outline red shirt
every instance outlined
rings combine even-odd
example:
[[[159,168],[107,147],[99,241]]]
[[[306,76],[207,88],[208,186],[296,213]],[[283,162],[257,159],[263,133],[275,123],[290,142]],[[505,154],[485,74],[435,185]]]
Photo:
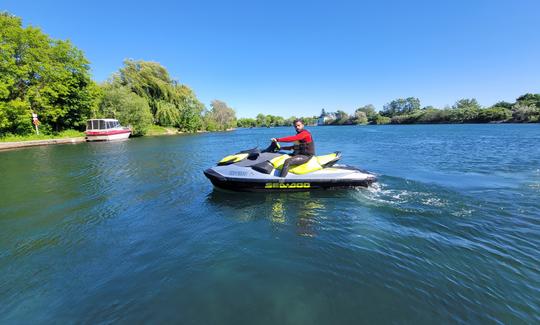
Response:
[[[275,139],[280,142],[289,142],[300,141],[302,140],[307,143],[312,142],[312,137],[310,133],[306,130],[305,129],[298,133],[294,136],[279,138]]]

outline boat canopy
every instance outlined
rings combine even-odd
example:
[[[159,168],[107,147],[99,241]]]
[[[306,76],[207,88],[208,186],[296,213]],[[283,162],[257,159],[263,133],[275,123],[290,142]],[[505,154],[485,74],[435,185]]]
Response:
[[[121,126],[117,119],[92,119],[91,120],[87,120],[87,130],[103,130],[117,128],[121,128]]]

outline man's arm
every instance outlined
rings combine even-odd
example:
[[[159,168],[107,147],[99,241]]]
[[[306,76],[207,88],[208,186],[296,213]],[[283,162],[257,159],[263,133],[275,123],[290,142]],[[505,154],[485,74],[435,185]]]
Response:
[[[294,136],[285,137],[275,139],[279,142],[292,142],[296,141],[303,140],[308,136],[307,132],[301,132]]]

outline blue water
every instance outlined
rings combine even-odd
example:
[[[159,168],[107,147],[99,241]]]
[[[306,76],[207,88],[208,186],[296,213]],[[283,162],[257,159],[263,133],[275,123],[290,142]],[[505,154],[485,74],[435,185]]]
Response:
[[[30,148],[0,153],[0,323],[113,323],[171,322],[187,324],[230,323],[268,324],[437,323],[540,323],[540,125],[448,125],[312,127],[319,154],[340,150],[343,154],[342,162],[376,172],[380,182],[371,189],[295,193],[237,194],[215,190],[201,172],[228,154],[257,145],[266,146],[271,137],[291,135],[293,128],[253,129],[224,133],[138,138],[116,143],[94,143]]]

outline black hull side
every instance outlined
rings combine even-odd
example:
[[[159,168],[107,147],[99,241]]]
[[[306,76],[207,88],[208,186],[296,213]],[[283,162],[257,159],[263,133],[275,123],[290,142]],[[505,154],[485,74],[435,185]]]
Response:
[[[342,179],[337,179],[326,181],[305,179],[285,180],[249,180],[237,178],[232,178],[226,177],[210,169],[204,171],[205,176],[211,181],[213,185],[221,189],[244,192],[298,192],[316,190],[342,189],[362,187],[367,188],[373,183],[377,181],[375,177],[364,180]]]

